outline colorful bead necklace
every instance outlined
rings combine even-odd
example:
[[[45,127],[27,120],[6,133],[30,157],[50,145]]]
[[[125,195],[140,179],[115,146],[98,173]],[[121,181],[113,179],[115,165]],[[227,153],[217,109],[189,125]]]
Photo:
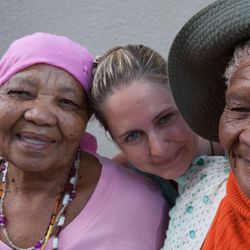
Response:
[[[47,243],[53,231],[57,228],[57,232],[55,236],[52,237],[52,249],[57,250],[58,248],[59,234],[63,227],[65,220],[65,213],[66,209],[70,203],[75,197],[76,193],[76,189],[78,177],[78,173],[80,165],[80,151],[78,151],[77,157],[70,171],[70,172],[67,184],[65,186],[64,190],[56,201],[47,230],[44,237],[42,239],[35,243],[31,250],[40,250],[38,249],[44,250]],[[0,159],[2,162],[1,166],[2,178],[0,185],[0,227],[3,231],[4,236],[11,247],[15,250],[27,250],[31,248],[20,248],[15,245],[11,240],[8,234],[7,229],[7,220],[4,214],[3,204],[6,195],[7,187],[6,189],[7,183],[8,163],[2,159]]]

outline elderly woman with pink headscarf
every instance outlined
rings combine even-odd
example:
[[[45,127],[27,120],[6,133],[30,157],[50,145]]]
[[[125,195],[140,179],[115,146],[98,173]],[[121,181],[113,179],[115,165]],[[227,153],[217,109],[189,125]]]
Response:
[[[86,126],[91,115],[88,98],[93,60],[89,52],[81,45],[65,37],[44,33],[35,33],[16,40],[11,45],[0,61],[0,153],[1,157],[0,198],[0,250],[17,249],[58,249],[77,250],[81,249],[102,250],[158,250],[162,245],[167,223],[167,207],[158,189],[149,180],[118,166],[110,160],[95,154],[96,147],[94,137],[85,133]]]

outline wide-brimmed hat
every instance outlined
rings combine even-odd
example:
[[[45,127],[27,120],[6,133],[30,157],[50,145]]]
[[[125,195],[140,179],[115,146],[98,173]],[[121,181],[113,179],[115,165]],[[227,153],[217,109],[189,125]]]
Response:
[[[193,16],[183,27],[177,35],[170,49],[168,60],[168,70],[171,89],[177,106],[190,127],[197,133],[203,137],[213,140],[218,140],[218,131],[219,119],[223,111],[225,104],[225,91],[226,87],[223,75],[228,62],[232,56],[235,45],[243,41],[250,39],[250,0],[219,0],[206,7]]]

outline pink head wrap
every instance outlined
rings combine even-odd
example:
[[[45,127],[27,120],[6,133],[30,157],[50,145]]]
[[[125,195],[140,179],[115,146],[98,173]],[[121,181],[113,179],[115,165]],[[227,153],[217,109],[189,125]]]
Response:
[[[45,33],[33,33],[35,34],[28,35],[14,41],[0,60],[0,86],[10,79],[14,74],[32,65],[43,63],[61,68],[69,73],[77,79],[87,93],[89,92],[91,81],[91,75],[93,63],[93,58],[86,48],[66,37]],[[97,138],[86,132],[81,141],[81,148],[90,151],[95,152],[97,148],[96,139]]]
[[[82,46],[66,37],[45,33],[34,33],[14,41],[0,60],[0,85],[4,84],[9,79],[16,73],[34,64],[44,63],[52,65],[63,69],[75,77],[83,87],[87,93],[89,91],[93,61],[91,54]]]

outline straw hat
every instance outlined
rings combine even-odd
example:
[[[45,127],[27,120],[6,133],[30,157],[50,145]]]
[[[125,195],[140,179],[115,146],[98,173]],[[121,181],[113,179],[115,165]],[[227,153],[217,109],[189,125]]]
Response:
[[[169,81],[175,101],[183,116],[189,125],[195,132],[204,137],[211,140],[218,140],[218,129],[219,119],[223,111],[225,104],[225,100],[224,95],[226,87],[223,75],[228,62],[232,55],[235,45],[245,40],[250,39],[250,0],[219,0],[204,8],[191,18],[178,33],[171,47],[168,60]]]

